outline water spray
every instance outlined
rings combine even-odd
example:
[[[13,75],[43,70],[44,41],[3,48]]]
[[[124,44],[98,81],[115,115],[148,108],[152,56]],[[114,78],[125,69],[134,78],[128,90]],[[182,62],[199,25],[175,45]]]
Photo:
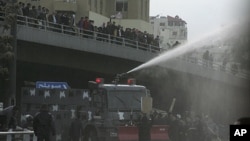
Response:
[[[144,68],[159,64],[184,54],[195,50],[201,48],[206,47],[206,45],[212,45],[217,46],[221,44],[222,42],[229,41],[235,38],[240,35],[238,35],[241,30],[242,26],[238,24],[233,24],[235,23],[232,24],[227,26],[221,27],[214,31],[208,34],[206,34],[198,38],[197,39],[187,43],[179,46],[172,50],[167,51],[163,53],[159,56],[154,58],[147,62],[127,72],[127,74]]]

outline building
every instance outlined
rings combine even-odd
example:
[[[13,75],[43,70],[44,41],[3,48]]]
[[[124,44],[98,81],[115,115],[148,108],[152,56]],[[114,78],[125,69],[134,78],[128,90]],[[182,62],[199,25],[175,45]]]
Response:
[[[94,25],[101,26],[105,22],[112,20],[116,21],[117,23],[121,25],[125,28],[136,28],[142,31],[146,31],[149,33],[153,32],[152,28],[149,22],[149,8],[150,0],[18,0],[25,3],[30,3],[35,6],[42,5],[40,6],[48,8],[50,13],[54,12],[65,13],[71,13],[69,14],[75,13],[75,18],[77,22],[81,17],[89,16],[89,20],[90,19],[95,21]]]
[[[160,47],[168,49],[179,44],[185,43],[187,40],[187,35],[188,35],[186,23],[187,25],[187,23],[178,16],[173,17],[169,16],[165,17],[165,16],[158,17],[160,16],[158,15],[154,17],[150,17],[150,22],[153,27],[155,37],[159,36],[160,40]]]

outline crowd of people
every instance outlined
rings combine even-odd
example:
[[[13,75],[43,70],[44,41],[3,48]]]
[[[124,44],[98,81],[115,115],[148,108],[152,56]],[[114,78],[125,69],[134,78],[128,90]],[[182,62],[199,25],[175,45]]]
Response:
[[[34,26],[40,28],[44,28],[43,25],[49,26],[52,30],[56,31],[60,31],[63,24],[64,33],[72,34],[78,31],[83,34],[83,37],[88,38],[95,38],[101,41],[111,41],[111,43],[115,43],[119,44],[123,43],[123,37],[127,43],[134,45],[138,44],[138,45],[146,47],[153,46],[159,48],[159,36],[154,37],[154,35],[146,32],[146,31],[143,32],[135,28],[129,28],[123,29],[122,25],[117,25],[116,22],[110,20],[106,22],[104,21],[102,25],[98,26],[94,25],[94,20],[90,20],[88,16],[82,17],[76,22],[75,16],[75,12],[51,12],[45,7],[32,5],[29,3],[26,4],[20,1],[16,6],[18,15],[26,17],[30,17],[28,21],[30,26]],[[19,17],[19,20],[26,20],[22,17]]]
[[[166,125],[167,129],[166,131],[169,137],[169,141],[227,141],[229,138],[229,125],[224,125],[226,126],[216,124],[209,116],[205,115],[200,116],[191,112],[185,112],[185,114],[162,113],[154,111],[150,116],[144,113],[131,125],[137,126],[139,130],[138,136],[140,141],[151,141],[151,131],[152,125]],[[35,136],[30,135],[28,134],[23,136],[23,140],[31,140],[46,141],[50,141],[51,137],[55,137],[56,133],[55,125],[53,116],[50,112],[47,104],[42,104],[39,111],[34,116],[28,115],[25,116],[20,125],[19,124],[20,121],[18,120],[19,114],[19,109],[15,106],[11,106],[10,110],[11,114],[9,118],[7,127],[13,131],[34,131]],[[80,112],[76,112],[76,117],[71,121],[69,129],[69,140],[73,141],[77,141],[81,138],[82,139],[86,139],[86,132],[83,127],[84,122],[80,114]],[[250,125],[250,117],[243,117],[234,122],[235,125]],[[84,120],[88,120],[85,116]]]
[[[34,117],[30,115],[25,115],[24,119],[20,121],[20,120],[17,119],[20,117],[20,112],[17,106],[11,106],[5,109],[0,115],[1,116],[6,118],[5,120],[7,123],[6,127],[5,125],[1,126],[0,131],[3,130],[5,131],[6,129],[9,131],[34,131],[34,136],[33,136],[29,134],[24,134],[23,137],[20,137],[24,140],[28,141],[32,140],[43,141],[50,141],[51,136],[55,136],[56,131],[53,117],[49,110],[48,106],[44,103],[40,108],[40,110],[36,113]],[[19,137],[11,135],[7,135],[7,140],[14,140]],[[0,138],[0,139],[5,140],[1,138]]]
[[[225,140],[228,138],[224,136],[227,133],[222,133],[222,132],[219,127],[210,117],[206,115],[201,116],[193,113],[194,112],[184,112],[186,113],[182,115],[180,114],[175,114],[169,113],[163,114],[155,112],[151,117],[152,120],[154,125],[168,125],[169,129],[168,130],[169,137],[171,141],[206,141],[221,140]]]
[[[137,122],[135,122],[135,125],[138,126],[139,132],[139,141],[150,141],[150,130],[153,125],[167,125],[168,129],[167,130],[169,137],[170,141],[213,141],[218,140],[222,141],[228,139],[228,133],[222,133],[218,125],[208,116],[200,116],[191,112],[186,112],[182,115],[178,114],[166,113],[162,113],[154,111],[149,117],[145,114],[138,118]],[[21,126],[23,129],[34,130],[34,133],[39,141],[45,139],[45,141],[49,141],[50,135],[55,136],[56,133],[53,116],[49,111],[48,105],[43,104],[40,109],[33,118],[31,115],[26,115],[24,122],[22,122]],[[75,119],[71,122],[70,126],[69,135],[72,140],[78,140],[81,136],[85,134],[79,112],[77,111]],[[18,129],[18,115],[19,111],[15,106],[12,111],[12,114],[8,123],[8,128],[14,130]],[[33,136],[26,136],[29,138]]]

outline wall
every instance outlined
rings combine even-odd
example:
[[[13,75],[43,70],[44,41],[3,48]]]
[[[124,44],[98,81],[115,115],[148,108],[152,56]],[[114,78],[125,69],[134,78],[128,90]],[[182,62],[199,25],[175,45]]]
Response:
[[[140,30],[141,31],[146,31],[151,34],[153,34],[153,28],[149,22],[146,22],[142,20],[132,19],[112,19],[111,21],[113,22],[114,20],[116,23],[116,25],[120,25],[123,26],[124,31],[127,28],[135,28]],[[104,21],[106,23],[111,20],[110,19],[111,18],[106,17],[94,12],[90,11],[89,12],[89,18],[90,20],[94,20],[94,25],[98,27],[102,25]]]
[[[89,11],[89,18],[90,20],[94,20],[94,25],[98,27],[102,25],[105,21],[106,24],[110,19],[107,17],[101,15],[97,13]]]
[[[119,20],[117,19],[112,19],[112,21],[116,21],[117,25],[119,24],[124,27],[123,28],[123,29],[130,28],[135,28],[140,30],[141,31],[146,31],[151,34],[153,34],[153,28],[149,22],[146,22],[142,20],[126,19]]]

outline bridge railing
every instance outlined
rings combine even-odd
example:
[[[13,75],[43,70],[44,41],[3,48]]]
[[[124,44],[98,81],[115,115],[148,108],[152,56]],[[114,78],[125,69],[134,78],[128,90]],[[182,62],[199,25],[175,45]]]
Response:
[[[79,28],[74,26],[70,26],[62,24],[59,24],[47,21],[36,19],[30,17],[18,15],[17,18],[17,24],[26,26],[36,28],[47,31],[56,32],[69,35],[82,37],[83,38],[93,39],[98,41],[107,42],[113,44],[121,45],[122,46],[129,47],[137,49],[155,53],[159,53],[161,52],[161,48],[160,47],[149,44],[143,43],[135,40],[127,39],[129,38],[120,37],[95,31],[82,29]]]
[[[204,68],[213,70],[218,71],[219,71],[234,75],[234,76],[246,79],[250,79],[250,72],[248,71],[237,68],[233,68],[232,66],[228,65],[224,65],[216,62],[212,62],[208,60],[196,58],[196,57],[183,56],[180,56],[176,58],[179,59],[186,61],[184,62],[195,63],[197,65],[201,66],[199,67],[204,67]]]
[[[13,131],[9,130],[11,131],[0,131],[0,140],[3,141],[14,141],[12,140],[19,141],[36,141],[37,139],[35,135],[34,136],[34,131],[28,130],[24,131],[26,130],[22,131]]]

